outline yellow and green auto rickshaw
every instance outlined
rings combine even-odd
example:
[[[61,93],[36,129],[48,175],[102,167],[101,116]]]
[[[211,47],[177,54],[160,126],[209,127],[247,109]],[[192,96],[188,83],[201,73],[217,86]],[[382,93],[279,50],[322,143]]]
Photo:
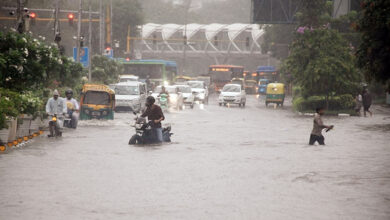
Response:
[[[90,84],[85,84],[83,87],[80,99],[80,120],[89,120],[94,118],[99,119],[108,119],[113,120],[114,118],[115,98],[115,92],[106,85]]]
[[[285,88],[284,84],[280,83],[269,83],[267,86],[266,94],[266,98],[265,103],[267,107],[269,103],[277,103],[275,104],[280,105],[283,107],[284,100],[285,96]]]

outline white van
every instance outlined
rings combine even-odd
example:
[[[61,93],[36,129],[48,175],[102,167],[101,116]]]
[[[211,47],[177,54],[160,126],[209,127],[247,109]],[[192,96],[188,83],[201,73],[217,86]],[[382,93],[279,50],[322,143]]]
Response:
[[[122,82],[115,84],[114,88],[115,94],[115,111],[127,111],[125,110],[139,112],[144,108],[147,96],[147,93],[146,84],[141,82],[130,81],[128,82]]]

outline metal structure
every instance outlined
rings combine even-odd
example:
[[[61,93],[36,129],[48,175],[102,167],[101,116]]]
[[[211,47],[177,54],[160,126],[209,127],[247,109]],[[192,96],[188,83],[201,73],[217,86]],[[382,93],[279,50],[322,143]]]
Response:
[[[296,22],[296,14],[299,10],[302,4],[303,0],[252,0],[251,19],[252,23],[267,24],[291,24]]]
[[[267,60],[269,55],[261,52],[261,42],[264,31],[259,25],[253,24],[243,24],[239,23],[231,24],[220,24],[216,23],[210,24],[201,24],[193,23],[185,25],[177,24],[161,24],[147,23],[140,28],[139,38],[133,38],[135,41],[135,53],[140,54],[142,58],[175,60],[179,65],[181,72],[191,72],[198,71],[196,66],[215,64],[224,64],[229,63],[233,64],[246,65],[242,62],[258,62],[252,66],[257,66],[261,60]],[[188,61],[185,61],[184,57],[187,57]]]

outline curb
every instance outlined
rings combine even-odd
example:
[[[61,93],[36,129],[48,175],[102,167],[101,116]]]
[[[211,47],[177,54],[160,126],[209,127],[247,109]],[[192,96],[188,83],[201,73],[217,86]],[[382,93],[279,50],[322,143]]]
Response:
[[[316,114],[312,113],[306,113],[298,112],[298,115],[303,116],[308,116],[312,117]],[[340,113],[336,116],[339,117],[351,117],[351,115],[349,114],[344,113]]]

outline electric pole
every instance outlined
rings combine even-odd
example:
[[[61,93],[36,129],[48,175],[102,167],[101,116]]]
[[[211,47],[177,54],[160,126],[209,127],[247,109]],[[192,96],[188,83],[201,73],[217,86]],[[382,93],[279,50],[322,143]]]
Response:
[[[88,61],[89,65],[88,66],[88,77],[90,83],[91,81],[91,68],[92,64],[91,62],[92,46],[92,23],[91,6],[91,0],[89,0],[89,26],[88,43],[89,48]]]
[[[103,4],[103,0],[100,0],[99,3],[99,8],[100,12],[99,17],[100,18],[99,29],[100,35],[99,40],[100,40],[99,44],[99,48],[100,56],[103,52],[104,48],[104,30],[104,15]]]
[[[17,0],[17,6],[16,10],[17,18],[16,29],[20,34],[24,33],[25,29],[24,12],[24,4],[23,0]]]
[[[54,15],[55,13],[54,31],[54,40],[56,43],[59,49],[60,49],[60,43],[61,39],[60,30],[59,13],[60,11],[59,0],[56,0],[55,10]]]
[[[82,0],[79,0],[79,6],[78,19],[77,36],[77,57],[76,55],[77,59],[77,62],[80,62],[80,50],[83,48],[80,48],[81,36],[81,28],[82,12]]]

